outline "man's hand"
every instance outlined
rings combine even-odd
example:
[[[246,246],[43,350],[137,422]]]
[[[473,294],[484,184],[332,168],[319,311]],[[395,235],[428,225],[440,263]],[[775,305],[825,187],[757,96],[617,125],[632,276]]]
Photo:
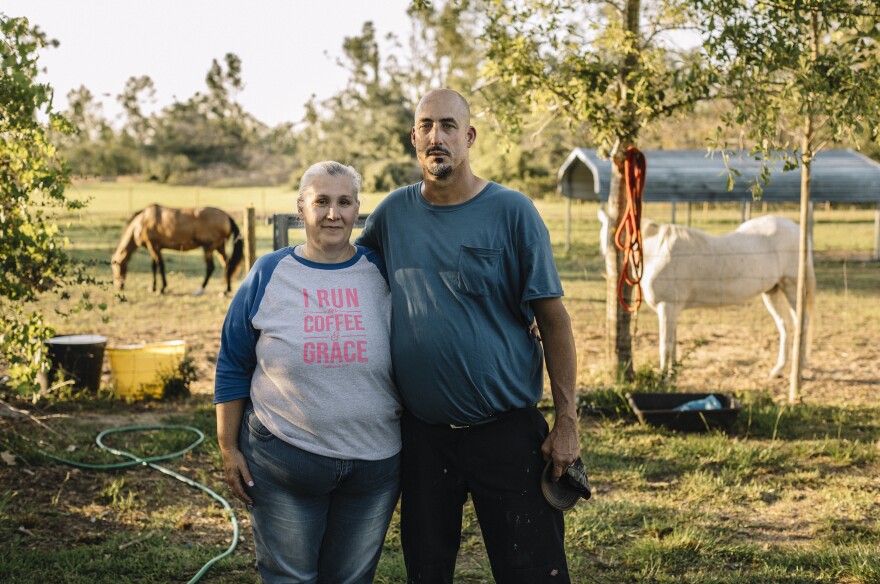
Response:
[[[545,358],[556,415],[554,426],[542,446],[542,451],[546,459],[553,461],[553,478],[557,481],[579,455],[579,447],[577,413],[574,388],[576,379],[576,353],[570,318],[560,298],[544,298],[531,301],[544,349]]]
[[[558,481],[567,468],[578,458],[580,452],[577,425],[577,421],[567,418],[557,419],[549,434],[542,445],[542,451],[546,460],[553,460],[553,479]]]

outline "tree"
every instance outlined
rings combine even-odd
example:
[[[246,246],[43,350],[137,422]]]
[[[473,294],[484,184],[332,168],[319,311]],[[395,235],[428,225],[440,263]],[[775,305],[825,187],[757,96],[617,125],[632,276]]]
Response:
[[[688,26],[691,21],[688,0],[660,0],[650,3],[639,0],[596,2],[573,0],[487,0],[487,23],[484,38],[487,43],[487,91],[491,91],[493,112],[512,130],[520,129],[523,117],[540,115],[563,120],[574,130],[585,130],[602,152],[612,156],[614,162],[608,211],[615,223],[624,215],[626,186],[621,176],[627,149],[638,144],[640,130],[656,120],[691,107],[698,101],[709,97],[713,72],[701,64],[697,51],[675,51],[668,41],[668,32]],[[617,302],[618,277],[623,267],[623,255],[612,244],[606,257],[607,291],[608,354],[615,354],[618,375],[633,378],[631,327],[630,313]],[[624,283],[623,298],[630,298],[629,286]]]
[[[227,53],[224,58],[226,66],[225,70],[217,60],[213,59],[205,80],[209,92],[205,102],[216,117],[221,119],[240,118],[243,112],[240,105],[236,100],[238,93],[243,90],[244,86],[242,78],[242,66],[241,59],[233,53]]]
[[[408,44],[410,60],[401,66],[405,76],[404,86],[410,103],[414,103],[429,90],[439,87],[454,88],[464,95],[471,95],[479,82],[479,69],[484,53],[478,42],[480,13],[478,3],[470,0],[448,0],[438,7],[429,4],[415,2],[408,10],[412,26]]]
[[[148,76],[142,76],[138,77],[132,76],[127,81],[123,92],[117,96],[117,100],[123,108],[126,119],[124,130],[130,137],[142,145],[149,144],[155,131],[152,117],[144,112],[143,108],[144,104],[151,104],[155,102],[155,86],[153,80]]]
[[[360,36],[345,37],[342,48],[343,54],[336,63],[350,73],[346,88],[320,103],[313,97],[306,105],[304,123],[297,137],[303,167],[294,171],[294,180],[298,180],[299,176],[312,161],[331,159],[355,166],[364,176],[364,189],[368,191],[389,190],[416,177],[416,165],[410,152],[409,135],[413,112],[405,97],[401,82],[404,76],[396,67],[396,61],[384,61],[372,21],[363,24]]]
[[[223,60],[225,67],[214,58],[205,78],[208,93],[197,93],[184,102],[175,102],[163,109],[148,126],[149,141],[143,144],[150,159],[148,173],[151,178],[164,182],[191,182],[195,179],[205,182],[247,170],[249,165],[248,150],[264,127],[243,109],[236,98],[243,88],[241,59],[229,52]]]
[[[781,161],[784,171],[800,167],[802,172],[800,216],[801,231],[796,325],[789,399],[794,402],[800,395],[802,360],[805,348],[804,321],[805,272],[810,212],[811,163],[817,152],[830,143],[859,144],[866,134],[876,139],[880,130],[880,31],[876,23],[880,15],[880,0],[749,0],[695,0],[706,24],[705,47],[708,55],[719,68],[719,78],[725,81],[723,90],[733,103],[733,109],[724,120],[728,126],[739,125],[754,144],[751,154],[764,159],[764,180],[770,179],[770,165]],[[753,193],[760,196],[760,182],[755,182]],[[726,144],[719,140],[718,147],[726,150]]]
[[[138,150],[126,134],[117,132],[104,117],[101,104],[95,101],[93,94],[84,85],[70,91],[67,96],[69,108],[62,114],[75,130],[69,133],[61,132],[52,133],[54,143],[58,145],[73,174],[83,176],[111,176],[134,173],[139,169]]]
[[[63,131],[68,123],[51,111],[52,91],[48,85],[37,83],[39,49],[57,44],[23,18],[10,18],[0,15],[2,73],[0,77],[0,360],[13,381],[32,382],[45,360],[42,353],[43,341],[54,332],[40,311],[27,309],[27,303],[50,291],[66,295],[69,288],[79,282],[90,281],[65,252],[64,243],[52,218],[51,208],[77,209],[84,205],[64,195],[69,173],[48,136],[50,130]]]

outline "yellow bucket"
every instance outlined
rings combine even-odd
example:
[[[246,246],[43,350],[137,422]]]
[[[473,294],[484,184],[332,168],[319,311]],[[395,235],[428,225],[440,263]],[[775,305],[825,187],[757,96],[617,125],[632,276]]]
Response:
[[[153,343],[115,346],[106,348],[114,381],[114,392],[117,397],[135,400],[148,396],[159,399],[164,397],[164,378],[168,378],[176,373],[186,354],[186,343],[182,340],[169,341]]]

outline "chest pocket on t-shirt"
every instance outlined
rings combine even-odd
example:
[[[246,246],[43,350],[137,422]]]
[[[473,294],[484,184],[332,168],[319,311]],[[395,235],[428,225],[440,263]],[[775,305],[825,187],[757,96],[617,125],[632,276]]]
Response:
[[[461,245],[458,263],[458,274],[456,285],[460,291],[473,296],[484,296],[490,294],[495,288],[497,283],[499,267],[502,250],[498,249],[469,247]]]

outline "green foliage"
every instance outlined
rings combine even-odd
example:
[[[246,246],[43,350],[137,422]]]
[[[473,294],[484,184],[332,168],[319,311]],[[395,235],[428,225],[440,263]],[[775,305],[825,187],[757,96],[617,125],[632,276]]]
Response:
[[[163,399],[168,399],[179,400],[190,396],[190,384],[198,379],[197,370],[195,366],[195,362],[191,355],[187,354],[181,361],[176,370],[168,373],[164,373],[160,376],[163,386]]]
[[[810,162],[815,153],[830,143],[858,144],[877,137],[880,130],[880,54],[877,50],[880,32],[875,25],[880,9],[878,0],[817,0],[793,2],[763,2],[753,5],[727,0],[695,0],[707,33],[704,47],[708,59],[718,67],[720,80],[724,81],[723,90],[733,105],[733,110],[721,118],[725,127],[739,127],[751,143],[752,154],[765,160],[767,165],[781,166],[784,171]],[[755,179],[752,190],[757,197],[770,174],[767,170],[762,177]],[[725,150],[729,145],[720,135],[715,138],[715,147]]]
[[[67,296],[67,287],[94,281],[65,252],[65,243],[54,220],[54,209],[76,210],[84,204],[64,195],[69,173],[49,139],[49,131],[62,132],[68,128],[66,121],[51,111],[52,93],[48,85],[37,83],[39,49],[54,44],[24,18],[10,18],[0,15],[2,71],[0,75],[0,360],[13,380],[32,383],[43,362],[42,340],[52,335],[53,330],[39,310],[28,310],[28,304],[46,292],[53,291]]]
[[[608,152],[616,143],[629,144],[635,142],[640,128],[675,111],[691,108],[696,101],[709,96],[713,72],[702,64],[697,53],[673,50],[661,42],[663,32],[683,28],[691,22],[687,1],[663,0],[641,9],[637,3],[599,5],[587,2],[571,1],[549,3],[538,0],[501,1],[493,0],[488,3],[488,21],[484,36],[488,46],[486,67],[483,73],[492,81],[493,107],[498,117],[511,129],[520,129],[523,115],[544,112],[560,119],[576,130],[583,128],[602,151]],[[642,9],[648,22],[644,29],[638,27]]]

